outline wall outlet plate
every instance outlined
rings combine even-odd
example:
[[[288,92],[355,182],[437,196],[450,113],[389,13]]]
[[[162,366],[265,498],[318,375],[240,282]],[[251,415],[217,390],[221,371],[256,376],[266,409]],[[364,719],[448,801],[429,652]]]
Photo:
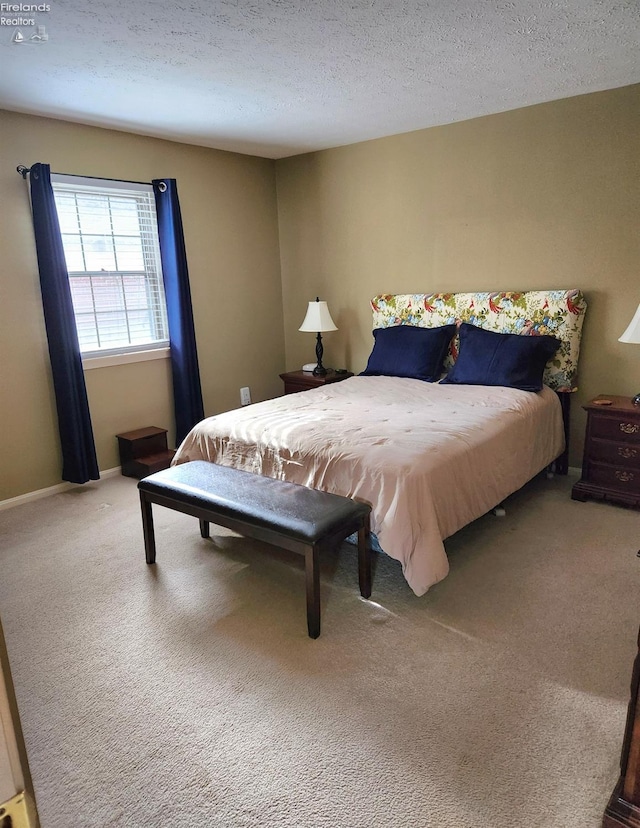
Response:
[[[241,405],[244,406],[251,404],[251,396],[249,387],[241,387],[240,390],[240,395]]]

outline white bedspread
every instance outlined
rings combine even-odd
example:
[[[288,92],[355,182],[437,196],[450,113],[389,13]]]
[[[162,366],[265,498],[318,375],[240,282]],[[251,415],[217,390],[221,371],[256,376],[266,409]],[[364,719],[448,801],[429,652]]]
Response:
[[[565,444],[560,404],[555,393],[546,387],[538,394],[500,387],[440,385],[409,379],[381,377],[354,377],[341,382],[259,403],[208,418],[195,426],[179,448],[174,463],[203,459],[359,499],[372,505],[372,527],[384,552],[401,562],[406,580],[418,596],[447,575],[449,567],[442,541],[492,508],[527,482],[561,453]]]

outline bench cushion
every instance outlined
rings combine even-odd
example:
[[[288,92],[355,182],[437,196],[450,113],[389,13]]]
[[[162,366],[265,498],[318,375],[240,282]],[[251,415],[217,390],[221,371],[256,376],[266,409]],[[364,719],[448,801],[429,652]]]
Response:
[[[315,543],[337,531],[351,520],[358,519],[370,513],[370,506],[342,496],[316,490],[303,486],[204,461],[191,461],[153,474],[139,481],[138,488],[149,493],[170,498],[197,508],[209,509],[218,514],[260,527],[276,529],[284,535],[308,543]]]

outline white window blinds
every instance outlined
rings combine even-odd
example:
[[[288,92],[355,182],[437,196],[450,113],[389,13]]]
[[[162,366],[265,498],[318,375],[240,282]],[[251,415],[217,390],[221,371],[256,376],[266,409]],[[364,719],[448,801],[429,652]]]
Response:
[[[54,174],[52,181],[69,278],[81,353],[86,357],[130,352],[168,345],[168,332],[153,188],[148,185]]]

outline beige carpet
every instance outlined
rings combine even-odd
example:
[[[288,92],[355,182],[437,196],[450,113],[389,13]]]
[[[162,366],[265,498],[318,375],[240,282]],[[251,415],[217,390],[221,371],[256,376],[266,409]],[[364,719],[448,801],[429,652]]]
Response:
[[[323,563],[323,632],[316,642],[306,636],[302,558],[212,528],[213,541],[201,540],[196,520],[155,507],[159,565],[145,566],[135,480],[114,478],[2,512],[0,607],[43,828],[102,826],[197,828],[418,828],[597,827],[616,778],[638,625],[640,514],[613,506],[569,500],[571,479],[541,477],[508,501],[506,518],[486,516],[447,542],[452,573],[420,599],[412,595],[395,561],[377,555],[372,604],[358,597],[354,548],[346,546]]]

